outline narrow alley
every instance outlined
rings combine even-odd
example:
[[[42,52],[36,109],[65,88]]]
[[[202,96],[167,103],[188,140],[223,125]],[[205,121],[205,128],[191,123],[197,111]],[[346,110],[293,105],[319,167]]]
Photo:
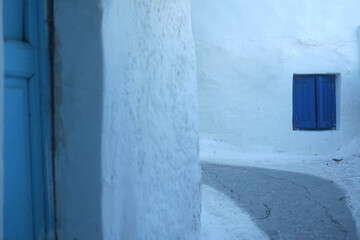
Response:
[[[314,239],[318,240],[323,239],[357,239],[355,223],[346,202],[345,193],[332,181],[305,174],[252,167],[232,166],[202,163],[202,180],[203,184],[207,185],[223,193],[234,201],[242,209],[249,215],[254,223],[272,239]]]

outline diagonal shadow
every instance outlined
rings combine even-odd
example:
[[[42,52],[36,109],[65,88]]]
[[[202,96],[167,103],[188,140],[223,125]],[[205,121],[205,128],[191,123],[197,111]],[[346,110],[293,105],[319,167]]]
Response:
[[[210,186],[224,193],[231,198],[252,217],[253,221],[265,232],[269,235],[271,239],[284,239],[288,240],[295,239],[320,239],[333,240],[341,239],[354,240],[358,239],[354,220],[347,205],[344,191],[331,181],[305,174],[252,167],[217,165],[216,164],[202,163],[202,183]]]

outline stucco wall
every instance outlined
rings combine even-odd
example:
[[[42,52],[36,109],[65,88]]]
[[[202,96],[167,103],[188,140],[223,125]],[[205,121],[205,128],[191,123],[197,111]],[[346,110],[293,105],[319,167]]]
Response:
[[[360,1],[350,0],[340,2],[335,0],[325,1],[298,0],[294,1],[280,1],[262,0],[258,1],[232,0],[217,1],[205,0],[192,0],[193,29],[197,56],[200,128],[201,138],[205,143],[208,139],[229,143],[236,146],[239,151],[246,153],[279,153],[288,152],[294,154],[322,154],[333,153],[353,139],[360,131],[360,106],[359,53],[357,33],[357,27],[360,22]],[[337,131],[292,131],[292,77],[294,73],[341,73],[337,81]]]
[[[200,197],[200,172],[198,160],[198,135],[195,56],[191,27],[189,1],[137,0],[116,1],[110,0],[90,0],[67,1],[55,0],[55,13],[56,50],[55,57],[55,128],[56,150],[55,166],[57,225],[59,239],[196,239],[199,233]]]
[[[173,0],[169,1],[159,0],[117,1],[105,1],[103,25],[105,73],[104,107],[102,154],[102,182],[103,186],[102,205],[104,239],[197,239],[199,232],[200,194],[200,172],[197,157],[198,151],[197,106],[195,59],[191,28],[190,11],[190,0]]]

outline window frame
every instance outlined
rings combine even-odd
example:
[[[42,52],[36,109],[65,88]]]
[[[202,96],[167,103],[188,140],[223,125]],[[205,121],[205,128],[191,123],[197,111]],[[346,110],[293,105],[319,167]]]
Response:
[[[327,74],[293,74],[293,115],[292,120],[293,130],[310,131],[323,131],[336,130],[336,85],[338,74],[331,73]],[[315,100],[314,104],[315,110],[315,127],[305,127],[299,126],[304,123],[298,123],[298,118],[297,114],[299,110],[298,107],[296,87],[296,81],[302,78],[313,78],[314,84],[314,96]],[[320,107],[319,104],[320,100],[319,99],[321,94],[319,91],[319,78],[323,78],[325,77],[331,80],[331,84],[330,101],[331,107],[330,107],[332,116],[331,126],[325,127],[321,127],[321,125],[324,125],[324,119],[320,119],[319,115],[321,110],[322,113],[325,108],[329,106],[324,104]]]

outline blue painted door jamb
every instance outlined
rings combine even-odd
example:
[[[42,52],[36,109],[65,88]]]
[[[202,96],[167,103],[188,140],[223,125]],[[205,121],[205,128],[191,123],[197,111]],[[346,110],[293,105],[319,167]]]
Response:
[[[46,28],[45,14],[46,0],[18,0],[23,6],[23,19],[19,20],[24,22],[22,37],[17,38],[16,34],[12,35],[9,39],[5,38],[4,49],[5,74],[11,84],[21,84],[12,79],[12,77],[26,79],[23,83],[27,82],[24,88],[27,92],[29,119],[29,132],[31,167],[31,175],[33,214],[33,237],[36,239],[55,239],[54,226],[54,208],[52,160],[52,152],[51,145],[52,141],[51,110],[51,90],[49,66],[49,51],[48,38]],[[7,24],[6,19],[4,19],[4,24]],[[30,235],[28,239],[32,239]]]

